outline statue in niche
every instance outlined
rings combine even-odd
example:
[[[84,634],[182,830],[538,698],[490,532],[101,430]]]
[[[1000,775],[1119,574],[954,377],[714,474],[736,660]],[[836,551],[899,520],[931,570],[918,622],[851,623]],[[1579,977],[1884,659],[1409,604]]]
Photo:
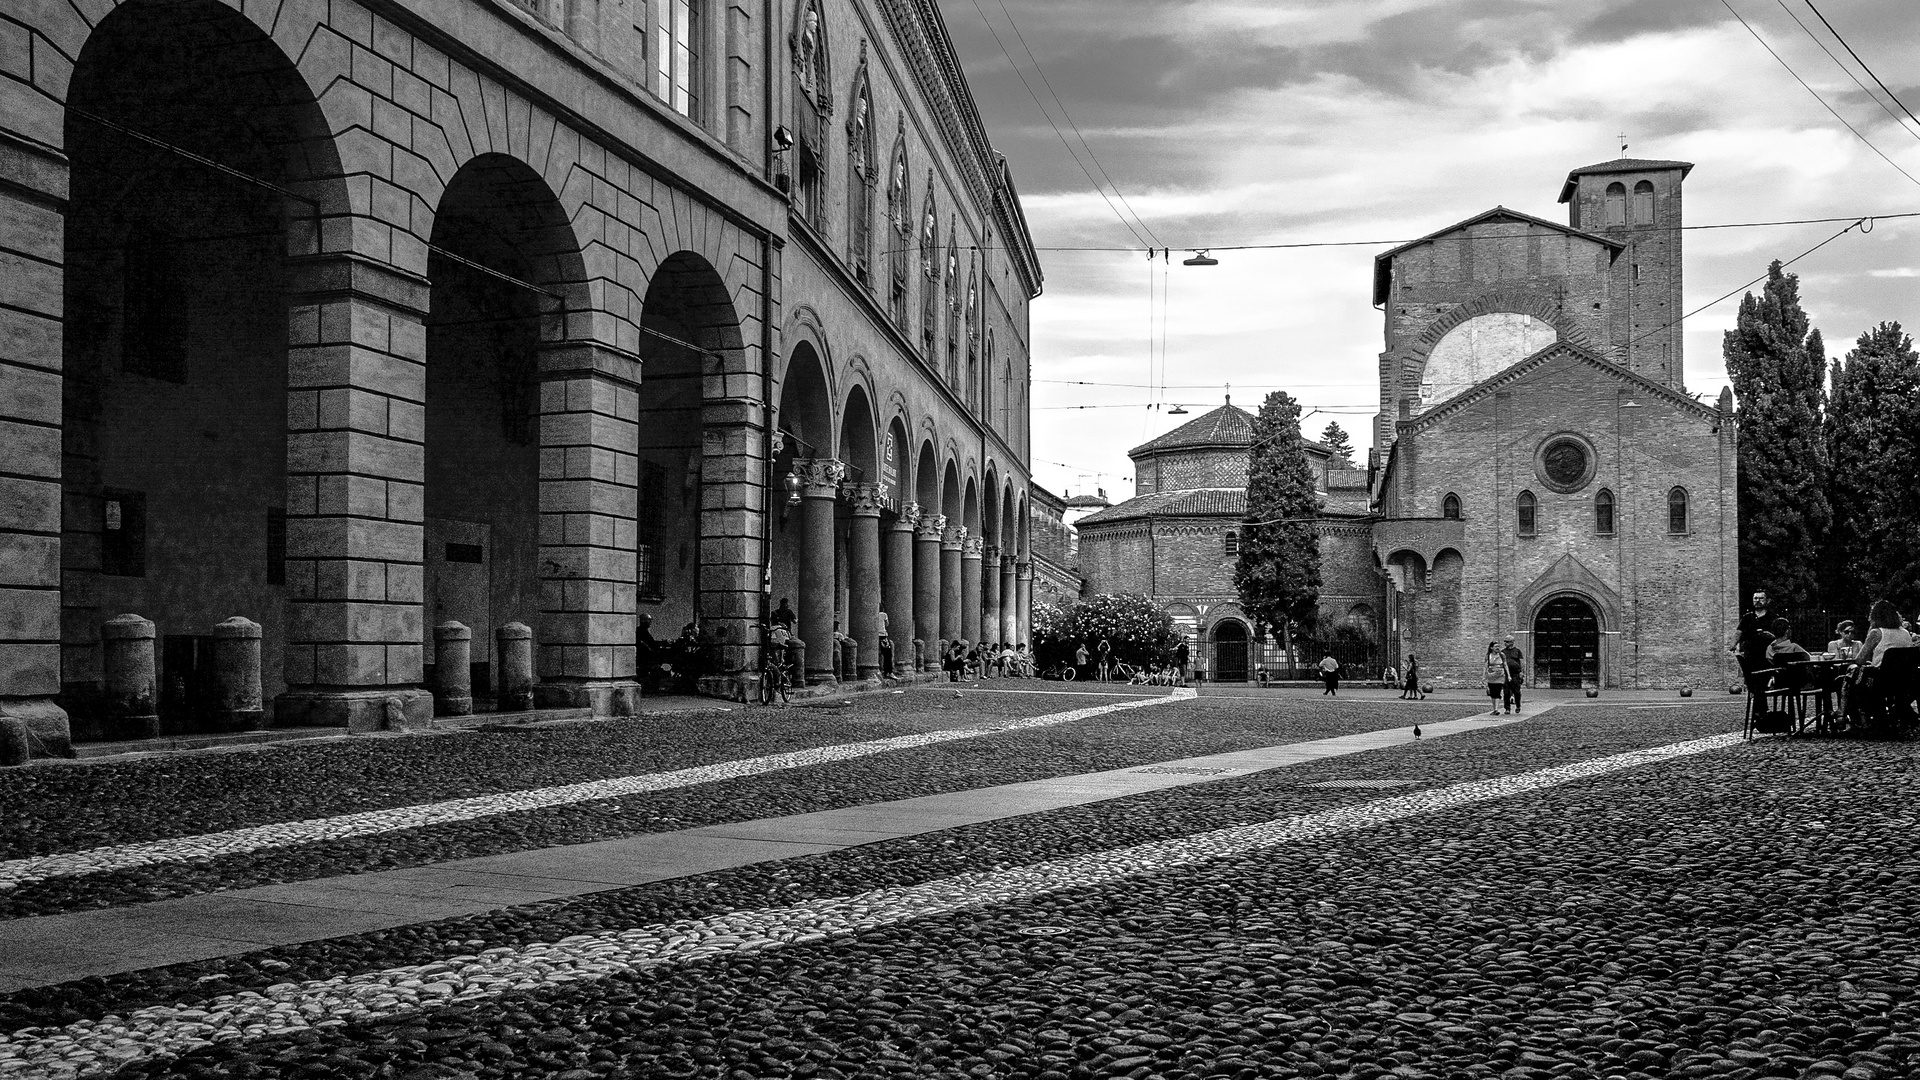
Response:
[[[820,18],[816,7],[809,3],[802,17],[802,27],[797,37],[796,52],[796,68],[802,87],[810,94],[817,94],[817,81],[816,60],[819,48]]]

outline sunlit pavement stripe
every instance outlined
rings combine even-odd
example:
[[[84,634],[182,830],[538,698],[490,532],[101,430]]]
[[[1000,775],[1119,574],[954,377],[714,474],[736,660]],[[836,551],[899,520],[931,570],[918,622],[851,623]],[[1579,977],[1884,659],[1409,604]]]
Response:
[[[935,731],[860,742],[825,746],[677,770],[280,823],[192,836],[171,838],[0,862],[0,891],[46,879],[106,872],[377,834],[651,792],[835,762],[959,740],[1070,723],[1113,712],[1193,698],[1193,690],[1175,690],[1170,695],[1136,698],[994,725]]]
[[[913,886],[900,886],[784,907],[738,911],[703,919],[572,937],[557,942],[498,948],[432,963],[220,996],[202,1005],[152,1007],[50,1030],[26,1029],[0,1040],[0,1076],[73,1077],[109,1071],[139,1060],[178,1055],[212,1043],[276,1035],[644,971],[654,967],[849,935],[873,928],[1071,889],[1106,886],[1134,876],[1178,870],[1200,863],[1345,833],[1423,814],[1501,799],[1626,769],[1737,745],[1741,736],[1726,734],[1312,813],[998,871],[968,873]]]

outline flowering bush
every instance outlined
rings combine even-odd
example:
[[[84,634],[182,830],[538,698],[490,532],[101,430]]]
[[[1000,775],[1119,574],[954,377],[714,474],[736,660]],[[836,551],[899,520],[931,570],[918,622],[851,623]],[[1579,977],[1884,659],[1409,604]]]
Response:
[[[1033,619],[1033,644],[1038,663],[1044,667],[1057,663],[1071,663],[1076,646],[1085,642],[1090,655],[1095,653],[1099,640],[1107,640],[1115,657],[1140,666],[1169,663],[1180,635],[1172,619],[1146,596],[1137,594],[1101,594],[1065,605],[1035,604]]]

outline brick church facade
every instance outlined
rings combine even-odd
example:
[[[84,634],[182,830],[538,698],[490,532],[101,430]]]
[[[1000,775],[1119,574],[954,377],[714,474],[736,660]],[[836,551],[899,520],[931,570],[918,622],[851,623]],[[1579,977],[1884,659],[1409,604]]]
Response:
[[[15,47],[0,52],[0,716],[24,722],[39,754],[62,754],[70,740],[283,724],[382,728],[459,707],[459,681],[485,700],[526,650],[538,703],[621,715],[636,711],[638,615],[663,639],[696,625],[710,692],[740,694],[760,669],[761,625],[777,596],[792,598],[812,682],[836,679],[849,642],[863,680],[880,676],[882,625],[902,676],[949,638],[1025,640],[1028,608],[1028,306],[1042,280],[1010,171],[989,141],[934,0],[268,0],[112,0],[8,8]]]
[[[1398,666],[1412,654],[1435,685],[1479,686],[1486,643],[1513,633],[1535,686],[1633,688],[1725,686],[1733,674],[1724,646],[1737,620],[1736,430],[1730,393],[1705,404],[1685,390],[1681,332],[1682,188],[1690,163],[1622,158],[1571,171],[1559,195],[1570,214],[1565,225],[1500,206],[1385,253],[1377,258],[1372,299],[1386,313],[1373,458],[1365,474],[1336,468],[1322,448],[1307,447],[1323,492],[1321,617],[1374,628],[1382,658]],[[1136,466],[1136,497],[1081,520],[1081,566],[1089,592],[1145,592],[1195,634],[1202,665],[1229,679],[1250,665],[1237,659],[1255,629],[1238,606],[1232,581],[1238,523],[1243,519],[1250,417],[1229,404],[1129,452]]]

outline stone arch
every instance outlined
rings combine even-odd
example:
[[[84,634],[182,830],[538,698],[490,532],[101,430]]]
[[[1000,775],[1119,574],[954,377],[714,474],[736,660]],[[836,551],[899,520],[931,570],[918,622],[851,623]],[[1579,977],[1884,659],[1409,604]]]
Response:
[[[1433,347],[1453,329],[1471,319],[1487,314],[1510,313],[1532,316],[1554,327],[1561,340],[1592,349],[1589,335],[1577,323],[1566,316],[1552,299],[1526,290],[1508,287],[1495,289],[1478,295],[1456,306],[1427,325],[1408,347],[1406,355],[1409,360],[1423,362]]]
[[[840,412],[841,418],[835,456],[849,466],[849,481],[864,483],[878,483],[880,474],[880,443],[870,399],[866,386],[859,381],[849,390]]]
[[[903,415],[896,414],[888,423],[880,452],[882,481],[896,507],[903,507],[916,501],[914,494],[913,454],[909,433],[910,427]]]
[[[961,474],[958,460],[949,452],[943,468],[941,490],[941,512],[947,516],[950,526],[962,526],[966,524],[964,517],[965,505]]]
[[[12,99],[7,125],[63,152],[64,218],[40,242],[58,251],[58,266],[7,270],[56,292],[59,330],[9,339],[21,373],[42,369],[13,388],[60,401],[60,428],[37,472],[60,480],[61,498],[39,530],[60,533],[59,568],[43,584],[59,587],[59,624],[46,645],[20,646],[47,657],[19,676],[66,692],[75,734],[85,738],[154,734],[153,730],[108,730],[99,706],[101,619],[118,611],[149,616],[160,636],[196,636],[235,613],[261,624],[264,690],[272,698],[297,676],[311,682],[312,652],[286,646],[300,615],[291,586],[312,578],[312,563],[287,560],[289,514],[313,513],[302,482],[289,483],[289,454],[310,463],[319,410],[309,410],[299,343],[307,342],[306,320],[288,315],[310,276],[287,258],[314,253],[326,220],[350,209],[334,118],[271,30],[226,3],[184,0],[109,7],[91,27],[70,4],[33,9],[35,80]],[[219,723],[180,682],[193,674],[161,650],[159,715],[176,731]],[[293,199],[119,131],[136,130],[301,196]]]
[[[789,350],[778,384],[778,424],[787,445],[781,457],[826,458],[832,455],[835,435],[833,395],[826,358],[817,350],[812,334],[801,334]]]

